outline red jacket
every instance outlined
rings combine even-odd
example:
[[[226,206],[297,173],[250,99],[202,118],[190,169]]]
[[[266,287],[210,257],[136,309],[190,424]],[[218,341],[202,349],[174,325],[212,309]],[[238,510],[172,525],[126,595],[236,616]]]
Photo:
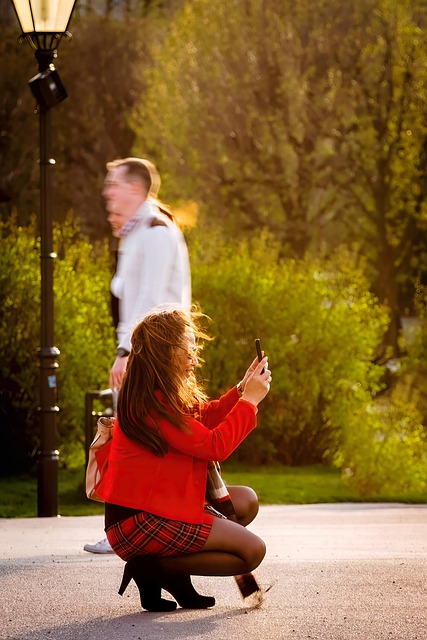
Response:
[[[205,498],[208,460],[222,461],[227,458],[256,426],[256,407],[240,397],[235,387],[217,401],[213,401],[202,406],[200,420],[188,417],[189,432],[185,433],[166,420],[159,420],[159,427],[169,446],[169,452],[163,457],[156,457],[147,449],[126,437],[116,420],[106,476],[97,491],[105,502],[147,511],[163,517],[198,524],[202,523]]]

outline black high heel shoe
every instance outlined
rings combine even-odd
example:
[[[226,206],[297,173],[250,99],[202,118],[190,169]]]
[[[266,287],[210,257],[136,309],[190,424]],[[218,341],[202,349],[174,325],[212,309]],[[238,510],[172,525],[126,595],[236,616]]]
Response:
[[[141,607],[152,612],[163,612],[174,611],[177,606],[175,602],[161,598],[161,591],[160,572],[156,559],[151,556],[140,556],[132,559],[126,563],[121,584],[118,593],[122,596],[132,578],[134,580],[139,590]]]
[[[189,609],[206,609],[215,606],[215,598],[201,595],[197,592],[192,584],[190,574],[170,574],[164,573],[161,580],[162,587],[171,594],[182,608]]]

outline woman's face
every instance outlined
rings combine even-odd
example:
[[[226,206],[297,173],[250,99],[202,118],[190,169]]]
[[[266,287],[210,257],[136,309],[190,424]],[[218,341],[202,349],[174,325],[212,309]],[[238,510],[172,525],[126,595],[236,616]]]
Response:
[[[187,377],[194,372],[195,367],[198,365],[197,353],[197,349],[194,333],[185,333],[181,346],[176,351],[176,355],[178,366],[183,377]]]

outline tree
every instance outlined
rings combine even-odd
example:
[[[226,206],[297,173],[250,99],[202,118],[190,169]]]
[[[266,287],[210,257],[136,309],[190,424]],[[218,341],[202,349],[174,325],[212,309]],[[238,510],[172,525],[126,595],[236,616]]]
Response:
[[[347,161],[338,180],[342,196],[356,215],[347,216],[346,221],[350,236],[358,237],[361,249],[369,258],[373,287],[380,299],[390,310],[391,323],[386,343],[392,346],[394,355],[399,354],[398,339],[402,306],[412,306],[414,273],[426,274],[426,266],[419,261],[426,253],[427,209],[425,167],[427,136],[427,122],[425,108],[425,90],[427,79],[427,43],[423,29],[422,17],[415,9],[418,3],[406,2],[396,3],[385,0],[378,5],[369,22],[369,30],[366,34],[366,24],[359,23],[360,43],[356,57],[344,58],[342,48],[339,60],[342,77],[342,93],[353,107],[337,125],[336,135],[342,141],[337,144]],[[405,300],[399,290],[412,281],[412,294]]]
[[[151,39],[158,38],[166,19],[170,18],[180,0],[169,0],[162,2],[141,0],[136,11],[127,16],[124,10],[118,18],[105,16],[103,3],[94,2],[88,6],[82,5],[73,17],[71,27],[74,39],[61,42],[56,66],[70,97],[52,110],[52,153],[56,161],[52,182],[53,194],[53,218],[58,221],[64,221],[68,212],[72,209],[80,219],[82,230],[94,238],[109,234],[102,198],[100,194],[106,169],[106,162],[115,158],[130,155],[135,135],[128,122],[128,115],[144,87],[140,71],[150,64],[148,45]],[[20,223],[27,224],[39,207],[38,134],[38,118],[34,111],[36,105],[27,84],[29,79],[38,72],[34,56],[28,44],[18,44],[18,29],[15,20],[12,25],[5,19],[0,47],[1,60],[6,60],[0,78],[0,211],[2,220],[7,220],[13,210],[18,211]]]
[[[3,64],[0,76],[0,209],[2,218],[6,218],[14,207],[18,206],[24,211],[33,211],[38,198],[37,131],[37,121],[34,115],[35,104],[27,85],[29,78],[36,74],[30,49],[26,58],[22,51],[23,45],[18,45],[18,33],[16,29],[4,27],[0,41],[0,58],[8,64]],[[27,222],[30,216],[26,216]]]
[[[165,44],[154,52],[155,67],[147,73],[148,89],[134,118],[138,139],[135,149],[149,148],[152,155],[156,156],[164,173],[176,187],[171,192],[171,197],[192,196],[203,203],[205,212],[215,210],[215,224],[223,225],[226,232],[234,233],[237,228],[251,232],[266,225],[284,244],[284,251],[301,257],[319,234],[323,225],[338,213],[327,188],[331,169],[331,132],[334,120],[335,90],[331,81],[328,60],[331,56],[325,36],[325,24],[335,21],[334,29],[339,30],[347,9],[336,3],[332,6],[327,2],[317,3],[315,14],[310,2],[296,9],[294,3],[253,0],[212,3],[199,0],[185,5]],[[320,53],[316,44],[323,41]]]
[[[392,320],[387,341],[398,354],[397,332],[401,301],[398,288],[413,275],[415,266],[408,263],[408,249],[418,237],[419,253],[426,252],[420,238],[425,226],[425,178],[422,165],[425,154],[426,125],[423,99],[426,77],[425,46],[422,19],[416,3],[373,0],[345,3],[327,0],[315,4],[251,0],[213,3],[197,0],[184,6],[165,44],[154,51],[155,68],[147,70],[147,89],[133,119],[137,137],[135,150],[149,149],[166,176],[171,198],[192,197],[201,202],[204,225],[220,225],[228,235],[242,235],[266,227],[282,242],[282,254],[300,256],[310,253],[328,253],[338,245],[358,243],[362,254],[370,257],[369,272],[374,291],[389,308]],[[425,272],[425,267],[417,260],[418,271]]]

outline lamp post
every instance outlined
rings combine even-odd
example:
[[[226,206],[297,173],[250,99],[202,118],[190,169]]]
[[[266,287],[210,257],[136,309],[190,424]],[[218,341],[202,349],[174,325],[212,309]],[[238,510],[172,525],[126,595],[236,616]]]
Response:
[[[59,452],[57,448],[56,417],[58,412],[56,372],[58,367],[56,359],[60,352],[53,344],[54,315],[53,310],[53,271],[55,255],[53,249],[51,206],[51,178],[50,171],[55,162],[51,157],[51,126],[50,109],[67,97],[66,91],[53,64],[57,47],[64,36],[71,36],[67,31],[76,0],[12,0],[22,32],[19,41],[27,41],[34,50],[40,72],[29,81],[30,88],[38,103],[40,143],[40,230],[41,252],[40,256],[41,282],[41,318],[40,347],[38,351],[40,366],[40,404],[38,409],[40,424],[40,446],[37,471],[38,483],[38,517],[58,516],[58,468]]]

